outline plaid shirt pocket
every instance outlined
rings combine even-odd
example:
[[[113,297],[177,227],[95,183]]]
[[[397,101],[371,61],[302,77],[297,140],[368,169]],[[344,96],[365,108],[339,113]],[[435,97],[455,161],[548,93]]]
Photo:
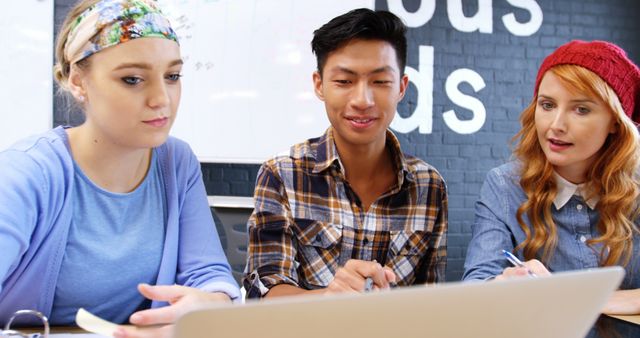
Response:
[[[300,281],[306,288],[315,289],[327,286],[333,279],[334,274],[337,269],[341,250],[342,232],[342,225],[308,220],[296,220],[296,235],[299,245],[298,247],[297,258],[300,268],[299,273],[301,276]]]
[[[391,235],[387,264],[396,274],[398,279],[397,282],[398,285],[412,285],[416,278],[415,273],[423,257],[428,254],[429,244],[429,239],[431,235],[431,231],[401,231],[397,232],[393,231]]]

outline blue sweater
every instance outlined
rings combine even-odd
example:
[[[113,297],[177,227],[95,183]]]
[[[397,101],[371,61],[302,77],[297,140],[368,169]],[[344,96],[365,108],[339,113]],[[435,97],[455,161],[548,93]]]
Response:
[[[22,309],[36,309],[49,316],[51,311],[57,282],[72,216],[74,199],[73,190],[74,167],[68,144],[67,135],[63,128],[59,127],[47,132],[21,141],[7,150],[0,152],[0,279],[0,325],[4,324],[14,311]],[[223,292],[236,299],[241,296],[221,246],[210,211],[198,161],[187,144],[170,136],[165,143],[157,148],[159,169],[165,183],[167,216],[164,247],[157,282],[158,286],[176,284],[194,287],[211,292]],[[152,307],[165,306],[165,302],[153,302]],[[114,275],[113,280],[117,283],[118,277]]]

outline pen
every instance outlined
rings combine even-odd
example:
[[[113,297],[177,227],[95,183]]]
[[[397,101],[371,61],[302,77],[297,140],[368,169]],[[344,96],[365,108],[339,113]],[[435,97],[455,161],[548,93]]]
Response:
[[[373,290],[373,279],[370,277],[366,277],[363,292],[369,292]]]
[[[526,269],[528,273],[531,277],[537,277],[537,275],[530,270],[524,265],[522,261],[521,261],[514,255],[510,252],[505,250],[501,250],[506,259],[514,266],[518,267],[522,267]]]
[[[363,287],[363,292],[369,292],[373,290],[373,281],[372,277],[366,277],[365,282],[364,289]],[[375,259],[371,262],[376,263],[377,263],[377,261]]]

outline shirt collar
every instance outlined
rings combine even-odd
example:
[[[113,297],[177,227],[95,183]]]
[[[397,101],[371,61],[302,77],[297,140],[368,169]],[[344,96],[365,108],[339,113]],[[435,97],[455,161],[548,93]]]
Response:
[[[343,166],[340,160],[338,152],[335,143],[335,139],[333,133],[333,128],[329,127],[325,133],[319,138],[315,156],[316,162],[313,171],[315,174],[321,172],[329,168],[335,163],[339,172],[343,172]],[[401,187],[405,176],[412,181],[415,176],[410,171],[404,155],[401,150],[400,142],[397,138],[391,131],[387,130],[386,133],[386,147],[391,150],[392,158],[398,170],[398,182]]]
[[[554,176],[556,181],[557,189],[558,190],[555,198],[553,202],[558,210],[562,208],[571,198],[573,195],[577,195],[583,198],[590,209],[594,209],[599,200],[599,196],[593,197],[587,200],[588,191],[588,187],[585,183],[577,185],[570,182],[555,172],[554,171]]]
[[[326,131],[318,140],[315,156],[315,160],[316,162],[314,166],[313,172],[318,173],[323,171],[327,169],[336,162],[341,169],[342,167],[337,150],[335,146],[335,142],[333,134],[333,128],[329,127]]]

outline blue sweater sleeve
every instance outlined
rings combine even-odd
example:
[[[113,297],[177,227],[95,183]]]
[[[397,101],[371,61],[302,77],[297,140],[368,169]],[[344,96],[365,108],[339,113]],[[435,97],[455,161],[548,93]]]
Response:
[[[178,246],[178,272],[176,279],[178,284],[195,287],[211,292],[223,292],[229,295],[233,300],[238,300],[240,296],[238,286],[231,274],[231,270],[221,245],[207,200],[205,188],[202,179],[200,164],[189,148],[185,145],[186,165],[184,169],[187,176],[185,186],[177,189],[185,189],[184,199],[181,203],[181,208],[179,217],[180,229],[180,236]]]
[[[0,187],[0,245],[0,285],[4,284],[9,275],[13,273],[17,266],[19,261],[29,248],[30,240],[35,229],[43,208],[43,200],[47,193],[48,187],[41,168],[29,155],[22,151],[13,149],[9,149],[0,153]]]

